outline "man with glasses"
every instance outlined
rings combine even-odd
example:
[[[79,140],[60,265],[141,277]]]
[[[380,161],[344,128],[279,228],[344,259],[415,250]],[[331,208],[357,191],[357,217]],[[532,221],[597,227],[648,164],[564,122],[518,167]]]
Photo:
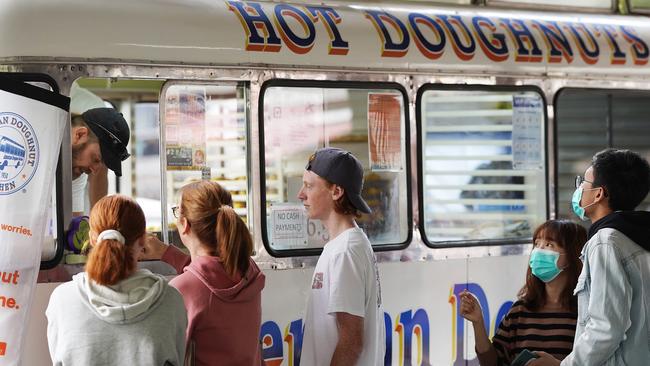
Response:
[[[107,194],[107,184],[105,176],[106,168],[111,169],[117,176],[121,176],[121,162],[130,156],[126,148],[130,137],[130,130],[122,114],[111,108],[92,108],[78,115],[73,114],[71,121],[72,176],[73,181],[73,210],[76,215],[83,213],[83,196],[74,193],[84,190],[86,184],[84,174],[93,177],[100,177],[91,181],[96,183],[94,188],[92,182],[90,187],[91,205],[99,199]]]
[[[572,199],[573,212],[583,220],[588,220],[592,222],[588,235],[589,239],[582,251],[583,268],[574,292],[578,298],[578,323],[572,352],[561,363],[546,353],[538,352],[541,357],[531,362],[531,366],[548,365],[648,365],[650,356],[650,211],[633,211],[645,198],[650,190],[650,167],[647,161],[639,155],[628,150],[607,149],[596,154],[584,175],[576,178],[576,190]]]

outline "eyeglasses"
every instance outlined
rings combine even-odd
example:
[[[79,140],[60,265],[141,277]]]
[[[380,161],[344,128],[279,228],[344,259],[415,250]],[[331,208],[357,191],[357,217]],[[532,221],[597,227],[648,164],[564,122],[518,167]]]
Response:
[[[108,136],[113,147],[113,151],[118,153],[121,161],[126,160],[130,155],[126,149],[125,145],[117,136],[107,129],[101,125],[91,121],[85,121],[91,123],[97,127],[103,130]]]
[[[172,208],[171,206],[172,213],[175,218],[179,218],[180,210],[179,211],[180,207],[178,206],[173,206]]]
[[[593,186],[594,182],[584,179],[581,175],[577,175],[575,179],[575,188],[576,188],[580,187],[583,182],[591,183]]]

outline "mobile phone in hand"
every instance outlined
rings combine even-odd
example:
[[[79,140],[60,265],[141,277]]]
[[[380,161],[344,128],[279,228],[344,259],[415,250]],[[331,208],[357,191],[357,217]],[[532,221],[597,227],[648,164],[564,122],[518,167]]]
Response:
[[[528,364],[531,360],[538,358],[538,356],[534,353],[526,349],[523,349],[517,356],[513,361],[510,366],[524,366]]]

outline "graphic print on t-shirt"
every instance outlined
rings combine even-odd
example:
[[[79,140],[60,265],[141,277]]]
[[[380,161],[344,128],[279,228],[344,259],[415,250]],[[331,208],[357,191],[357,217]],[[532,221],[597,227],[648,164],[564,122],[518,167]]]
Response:
[[[373,255],[372,257],[375,274],[376,281],[377,287],[377,308],[380,308],[382,304],[382,297],[380,279],[379,271],[377,266],[376,257]]]
[[[312,289],[321,289],[323,285],[323,274],[322,272],[318,272],[314,274],[313,284],[312,285]]]

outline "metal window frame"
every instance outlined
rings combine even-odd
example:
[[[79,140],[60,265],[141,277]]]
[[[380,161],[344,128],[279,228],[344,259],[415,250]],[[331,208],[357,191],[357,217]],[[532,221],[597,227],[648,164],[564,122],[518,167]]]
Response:
[[[424,127],[422,117],[422,101],[424,94],[428,91],[454,91],[519,92],[524,91],[537,93],[542,99],[543,107],[543,124],[542,128],[543,134],[544,157],[545,182],[549,180],[549,162],[548,133],[547,129],[548,123],[547,102],[545,94],[541,88],[533,85],[511,86],[507,85],[451,84],[427,83],[418,88],[416,102],[417,149],[418,199],[418,212],[419,216],[418,227],[422,241],[427,247],[435,249],[440,248],[450,248],[484,246],[499,246],[511,244],[529,243],[532,237],[520,238],[509,238],[439,241],[432,241],[427,237],[425,225],[424,210],[424,161],[423,156],[424,142],[422,138],[422,131]],[[545,218],[548,219],[550,213],[549,202],[549,187],[545,185]]]
[[[627,93],[642,92],[647,93],[650,97],[650,89],[639,89],[629,88],[629,89],[617,87],[611,88],[605,88],[592,86],[584,87],[571,85],[567,85],[556,90],[553,99],[553,108],[555,112],[553,120],[553,138],[555,142],[553,145],[554,156],[559,156],[558,129],[558,103],[563,93],[568,91],[596,92],[601,92],[607,96],[608,103],[607,128],[606,132],[607,148],[613,147],[613,135],[614,123],[612,112],[612,98],[615,93]],[[555,210],[554,214],[556,218],[560,212],[559,211],[559,164],[555,164],[554,169],[554,185],[556,192],[554,199],[555,203]]]
[[[403,98],[405,137],[405,154],[406,206],[407,234],[404,242],[377,245],[373,245],[373,250],[379,252],[405,249],[411,241],[413,233],[412,226],[413,221],[411,200],[407,198],[411,196],[410,168],[411,164],[408,148],[410,144],[409,111],[408,92],[401,83],[392,82],[354,81],[279,79],[270,79],[263,83],[260,89],[258,108],[259,126],[260,195],[261,205],[261,221],[260,219],[262,241],[267,252],[274,257],[295,257],[316,256],[322,254],[323,248],[291,249],[281,250],[273,249],[270,244],[267,232],[266,185],[265,148],[264,99],[267,89],[273,87],[288,87],[334,89],[382,90],[391,89],[399,92]]]
[[[159,148],[160,152],[161,194],[161,234],[163,241],[172,245],[169,241],[170,236],[168,211],[167,208],[169,197],[166,196],[167,180],[167,166],[165,125],[164,120],[167,99],[166,96],[169,89],[176,86],[232,86],[236,89],[241,87],[244,91],[244,106],[245,123],[246,153],[245,157],[246,163],[246,172],[250,171],[251,167],[250,156],[250,116],[249,111],[250,95],[249,91],[250,87],[247,81],[231,81],[211,80],[189,79],[165,79],[160,91],[158,103],[159,107]],[[249,219],[252,215],[252,208],[249,202],[252,202],[251,191],[252,178],[247,176],[246,184],[247,210],[248,227],[252,230],[252,224]]]

